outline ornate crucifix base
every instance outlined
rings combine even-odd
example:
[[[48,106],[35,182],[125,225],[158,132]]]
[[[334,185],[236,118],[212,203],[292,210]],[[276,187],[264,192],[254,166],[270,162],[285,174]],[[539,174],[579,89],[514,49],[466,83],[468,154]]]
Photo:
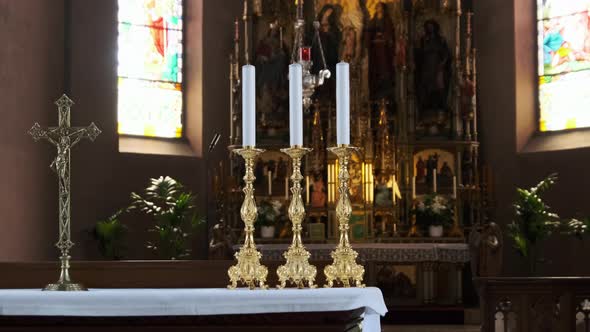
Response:
[[[58,291],[74,291],[87,290],[84,286],[71,281],[69,275],[69,265],[70,257],[69,253],[74,244],[71,240],[70,228],[71,220],[70,161],[70,156],[71,148],[77,144],[81,139],[87,139],[94,141],[101,132],[93,122],[88,127],[72,127],[70,124],[70,108],[75,103],[64,94],[55,103],[58,107],[58,126],[44,129],[36,122],[29,132],[35,141],[43,139],[57,147],[57,155],[50,167],[58,175],[59,221],[59,237],[56,246],[60,251],[61,270],[59,280],[55,283],[47,285],[43,290]]]
[[[50,283],[42,290],[47,291],[85,291],[88,289],[81,284],[77,283],[71,281],[69,275],[69,264],[70,256],[60,256],[61,266],[61,271],[59,280],[55,283]]]

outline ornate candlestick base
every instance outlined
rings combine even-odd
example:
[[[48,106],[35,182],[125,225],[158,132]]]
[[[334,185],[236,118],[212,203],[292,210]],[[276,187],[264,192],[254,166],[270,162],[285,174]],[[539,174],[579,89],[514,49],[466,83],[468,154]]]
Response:
[[[288,210],[289,217],[292,223],[293,236],[292,243],[283,255],[286,260],[286,264],[278,267],[277,272],[280,284],[277,288],[284,288],[288,281],[294,284],[299,288],[304,288],[306,282],[308,287],[313,288],[317,287],[314,283],[317,272],[317,268],[309,263],[310,254],[303,245],[301,240],[302,222],[305,217],[305,210],[301,194],[302,192],[301,182],[303,179],[301,172],[301,160],[304,155],[308,153],[311,149],[298,146],[293,146],[290,148],[280,150],[288,155],[292,158],[293,172],[291,179],[293,183],[291,190],[293,195]]]
[[[359,149],[348,145],[341,145],[327,149],[338,156],[340,168],[338,176],[339,182],[339,197],[336,208],[336,214],[338,219],[340,236],[339,243],[336,248],[331,254],[333,260],[333,264],[326,266],[324,270],[327,283],[326,287],[332,287],[335,281],[342,283],[344,287],[356,286],[357,287],[364,287],[363,283],[364,267],[356,263],[356,259],[358,254],[350,245],[348,236],[349,226],[349,221],[352,211],[349,195],[349,174],[348,167],[351,154]]]
[[[60,256],[61,265],[61,269],[60,276],[59,280],[55,283],[48,284],[43,290],[46,291],[87,291],[87,288],[80,284],[71,281],[69,274],[69,262],[70,256]]]
[[[254,190],[253,183],[255,179],[254,172],[254,161],[257,155],[263,152],[264,150],[247,147],[233,151],[243,157],[245,161],[245,168],[246,172],[244,178],[245,186],[243,190],[245,197],[240,212],[241,217],[245,225],[245,240],[243,245],[235,255],[238,263],[228,269],[228,275],[230,279],[230,284],[227,288],[235,289],[240,281],[251,289],[258,287],[267,289],[266,280],[268,273],[268,269],[260,263],[262,254],[258,251],[254,242],[254,222],[257,217],[257,209],[254,197]]]

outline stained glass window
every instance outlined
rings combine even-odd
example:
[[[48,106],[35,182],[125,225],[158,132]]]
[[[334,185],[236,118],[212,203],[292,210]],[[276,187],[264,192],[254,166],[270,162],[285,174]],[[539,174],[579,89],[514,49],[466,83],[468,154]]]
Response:
[[[538,34],[538,63],[540,119],[539,127],[541,131],[552,131],[590,127],[590,0],[537,0]]]
[[[119,9],[118,15],[118,133],[122,134],[155,137],[177,138],[183,136],[182,112],[183,108],[182,73],[183,37],[182,0],[118,0]]]

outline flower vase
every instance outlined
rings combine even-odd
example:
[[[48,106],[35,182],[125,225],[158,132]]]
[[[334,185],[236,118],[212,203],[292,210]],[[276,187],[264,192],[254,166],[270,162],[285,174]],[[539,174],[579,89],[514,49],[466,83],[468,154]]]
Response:
[[[262,239],[263,238],[273,238],[275,234],[275,226],[261,226],[260,231]]]
[[[443,226],[441,225],[433,225],[429,226],[429,236],[432,237],[436,237],[436,238],[444,236],[443,235]]]

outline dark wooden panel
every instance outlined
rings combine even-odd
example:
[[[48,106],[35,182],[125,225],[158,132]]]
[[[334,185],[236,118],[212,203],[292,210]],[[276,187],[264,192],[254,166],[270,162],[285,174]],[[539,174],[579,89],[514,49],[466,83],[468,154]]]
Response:
[[[358,324],[361,320],[361,315],[364,309],[360,309],[348,311],[292,313],[259,314],[253,315],[234,315],[155,317],[16,317],[0,316],[0,332],[9,331],[106,331],[167,331],[209,331],[213,332],[224,331],[264,331],[299,332],[303,331],[324,332],[358,331]]]

